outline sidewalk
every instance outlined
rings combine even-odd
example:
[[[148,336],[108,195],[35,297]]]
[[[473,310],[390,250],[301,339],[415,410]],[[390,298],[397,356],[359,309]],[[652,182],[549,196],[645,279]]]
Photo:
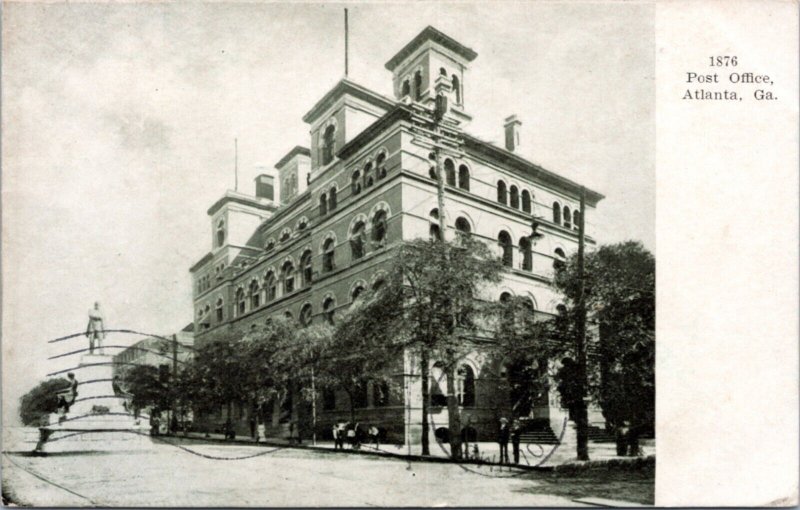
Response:
[[[439,443],[434,440],[430,445],[430,456],[423,456],[420,444],[410,445],[381,444],[377,449],[374,444],[364,443],[357,449],[353,449],[350,445],[346,444],[342,453],[390,456],[399,458],[439,462],[446,462],[450,460],[450,445]],[[525,469],[546,469],[569,463],[578,463],[574,449],[559,445],[524,443],[520,445],[520,462],[518,467]],[[300,443],[281,438],[270,438],[258,443],[246,436],[239,436],[234,440],[226,440],[223,434],[191,432],[186,436],[179,434],[175,436],[163,436],[167,438],[183,438],[210,441],[217,443],[249,445],[280,446],[295,448],[311,449],[329,452],[336,451],[332,441],[317,441],[315,446],[310,439],[305,439]],[[465,462],[480,464],[499,464],[499,444],[492,442],[470,443],[470,458],[463,458]],[[589,442],[589,454],[591,461],[631,458],[616,456],[615,443],[601,443]],[[655,455],[655,445],[653,440],[645,440],[641,442],[642,456]],[[513,447],[509,444],[509,456],[513,463]],[[479,457],[473,455],[473,445],[478,447]]]

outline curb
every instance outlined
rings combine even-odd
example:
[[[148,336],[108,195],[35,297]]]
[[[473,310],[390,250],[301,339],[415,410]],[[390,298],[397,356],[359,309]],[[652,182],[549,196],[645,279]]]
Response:
[[[224,445],[264,446],[306,450],[331,454],[359,455],[388,458],[407,461],[456,464],[479,466],[506,467],[532,472],[553,472],[554,466],[507,465],[469,460],[454,461],[450,458],[431,456],[399,454],[390,452],[362,450],[339,450],[310,445],[300,444],[282,443],[268,440],[256,442],[249,440],[230,440],[192,436],[155,436],[175,439],[182,441],[189,440]]]

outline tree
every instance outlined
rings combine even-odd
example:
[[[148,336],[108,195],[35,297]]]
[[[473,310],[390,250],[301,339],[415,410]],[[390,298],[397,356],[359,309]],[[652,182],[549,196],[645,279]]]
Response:
[[[58,400],[57,393],[68,388],[70,384],[69,380],[63,378],[47,379],[40,383],[20,398],[20,415],[23,425],[28,426],[35,426],[39,424],[42,417],[50,413],[56,412],[58,405]]]
[[[614,427],[630,422],[632,453],[638,452],[638,434],[654,424],[655,394],[654,362],[655,346],[655,259],[639,242],[630,241],[601,247],[586,257],[584,283],[586,307],[590,312],[590,322],[597,325],[599,338],[595,345],[589,347],[589,358],[594,363],[590,372],[588,393],[599,402],[608,421]],[[569,360],[573,354],[574,324],[575,301],[579,282],[577,277],[576,260],[573,256],[556,274],[554,284],[565,296],[565,307],[553,324],[553,334],[563,340],[561,352]],[[568,365],[561,377],[562,396],[567,402],[574,397],[574,388],[570,388]]]
[[[405,243],[399,248],[386,282],[372,302],[360,312],[363,321],[373,326],[364,329],[363,335],[379,335],[369,345],[378,346],[382,340],[398,348],[412,347],[419,355],[422,390],[422,454],[430,455],[428,430],[430,359],[440,359],[447,378],[448,408],[451,454],[455,460],[461,457],[460,429],[460,414],[455,385],[456,369],[461,358],[474,348],[467,339],[482,332],[483,317],[487,310],[477,297],[486,284],[499,282],[502,264],[482,242],[461,234],[455,243],[435,240],[416,240]]]
[[[148,406],[152,406],[158,409],[166,409],[169,405],[171,393],[169,371],[150,365],[137,365],[127,368],[124,372],[122,377],[128,393],[132,394],[131,405],[137,411]]]

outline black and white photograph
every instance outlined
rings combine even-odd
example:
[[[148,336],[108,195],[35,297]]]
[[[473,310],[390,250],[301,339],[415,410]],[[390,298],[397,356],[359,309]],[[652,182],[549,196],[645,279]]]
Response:
[[[656,372],[656,218],[656,2],[422,2],[270,3],[131,2],[119,3],[3,2],[3,171],[2,499],[8,506],[197,507],[322,506],[615,507],[655,505],[658,434]],[[686,107],[730,94],[711,80],[704,61],[677,78]],[[745,108],[777,93],[766,78],[744,91],[746,77],[729,87]]]

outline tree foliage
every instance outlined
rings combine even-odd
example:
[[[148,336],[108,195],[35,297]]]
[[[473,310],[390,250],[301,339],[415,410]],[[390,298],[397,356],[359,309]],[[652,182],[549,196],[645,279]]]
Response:
[[[584,284],[585,299],[590,325],[595,325],[599,335],[597,342],[589,344],[589,392],[600,404],[607,420],[614,426],[630,422],[633,431],[651,427],[654,421],[655,379],[654,375],[655,345],[655,261],[653,255],[637,242],[630,241],[617,244],[604,246],[586,256]],[[579,283],[576,257],[572,257],[556,275],[554,285],[565,295],[565,307],[553,323],[553,336],[562,340],[560,353],[568,360],[559,377],[562,399],[568,405],[576,396],[575,388],[570,387],[575,331],[575,309]]]
[[[21,397],[19,412],[23,425],[28,426],[36,426],[44,415],[57,411],[58,401],[57,393],[68,388],[70,384],[69,380],[62,378],[46,379]]]
[[[411,347],[419,356],[423,407],[422,442],[423,454],[429,454],[428,444],[429,368],[431,359],[442,361],[447,377],[448,411],[452,456],[457,459],[461,457],[460,434],[460,415],[455,389],[455,374],[458,363],[473,347],[467,339],[484,332],[486,307],[478,298],[481,292],[487,284],[499,282],[502,265],[499,259],[480,241],[459,234],[455,242],[432,240],[416,240],[405,243],[399,247],[385,284],[369,304],[357,312],[363,326],[360,334],[374,339],[366,340],[372,347],[391,348]]]

